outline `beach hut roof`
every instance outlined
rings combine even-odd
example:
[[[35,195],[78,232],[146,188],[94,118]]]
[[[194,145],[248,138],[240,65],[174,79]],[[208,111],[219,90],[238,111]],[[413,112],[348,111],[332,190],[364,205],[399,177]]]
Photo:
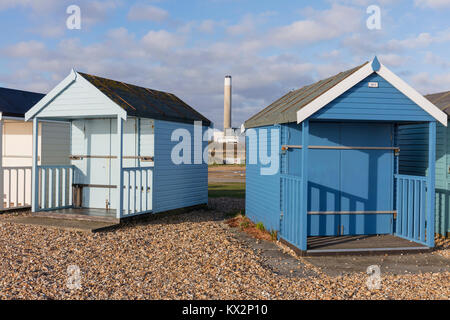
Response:
[[[0,111],[3,117],[4,116],[23,117],[26,112],[34,105],[40,100],[44,97],[44,94],[25,91],[13,89],[5,88],[0,88]]]

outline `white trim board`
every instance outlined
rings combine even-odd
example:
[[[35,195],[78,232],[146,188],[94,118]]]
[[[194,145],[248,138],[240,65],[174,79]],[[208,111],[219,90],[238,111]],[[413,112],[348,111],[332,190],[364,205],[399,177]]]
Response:
[[[127,119],[127,112],[113,101],[96,87],[77,72],[72,69],[69,75],[63,80],[45,96],[25,114],[25,122],[39,116],[39,112],[40,113],[60,95],[63,91],[67,89],[76,82],[82,82],[84,86],[88,86],[92,90],[101,95],[107,102],[108,107],[111,107],[111,115],[115,116],[117,115],[121,118],[125,120]],[[62,117],[62,115],[57,115],[51,118],[57,118]],[[45,117],[41,120],[45,121]]]
[[[448,115],[433,104],[391,71],[387,67],[380,63],[376,71],[373,66],[378,64],[376,56],[373,60],[346,78],[326,92],[309,103],[299,110],[297,112],[297,123],[300,123],[311,116],[322,108],[358,83],[366,78],[371,74],[375,72],[410,99],[439,122],[445,126],[447,126],[447,121]]]
[[[75,81],[78,74],[72,69],[69,75],[47,94],[36,104],[30,109],[25,113],[25,121],[31,120],[47,105],[57,96]]]

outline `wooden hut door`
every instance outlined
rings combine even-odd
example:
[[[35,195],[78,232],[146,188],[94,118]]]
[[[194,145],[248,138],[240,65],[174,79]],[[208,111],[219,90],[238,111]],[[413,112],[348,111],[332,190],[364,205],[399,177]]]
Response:
[[[394,151],[389,149],[392,145],[391,135],[392,129],[391,124],[367,123],[361,124],[355,123],[311,123],[309,171],[308,235],[313,236],[324,236],[392,233],[393,227],[393,197]]]
[[[111,169],[112,155],[111,150],[112,136],[111,134],[112,120],[108,119],[93,119],[91,120],[85,120],[85,133],[86,155],[88,156],[85,161],[85,173],[84,182],[86,186],[83,189],[83,198],[82,203],[83,207],[92,208],[111,209],[111,196],[114,186],[112,182]]]

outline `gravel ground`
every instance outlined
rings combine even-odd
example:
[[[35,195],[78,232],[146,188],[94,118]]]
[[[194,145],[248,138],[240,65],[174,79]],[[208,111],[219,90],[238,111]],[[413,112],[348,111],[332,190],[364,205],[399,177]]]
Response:
[[[450,299],[450,273],[391,276],[382,276],[381,290],[369,290],[366,285],[367,277],[364,273],[338,277],[329,277],[313,266],[303,261],[307,268],[315,269],[317,276],[304,278],[289,277],[276,274],[266,267],[257,252],[235,238],[224,225],[222,212],[228,213],[241,207],[242,199],[211,199],[211,206],[214,210],[204,211],[200,210],[180,215],[167,215],[141,223],[133,223],[112,232],[89,234],[8,223],[9,214],[0,216],[0,298],[5,299]],[[77,264],[81,270],[81,289],[69,290],[66,285],[68,265]]]

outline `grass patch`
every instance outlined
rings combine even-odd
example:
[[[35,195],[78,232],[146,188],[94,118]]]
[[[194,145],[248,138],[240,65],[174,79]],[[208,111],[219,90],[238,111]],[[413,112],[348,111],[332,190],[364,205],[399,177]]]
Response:
[[[256,225],[256,228],[261,231],[264,232],[265,230],[264,224],[262,222],[258,222]]]
[[[241,215],[235,217],[226,221],[229,226],[233,228],[238,228],[253,237],[259,239],[269,241],[277,241],[277,234],[275,230],[270,232],[265,229],[262,223],[255,224],[246,217]]]
[[[208,196],[211,198],[227,197],[230,198],[245,198],[245,183],[212,183],[208,185]]]

